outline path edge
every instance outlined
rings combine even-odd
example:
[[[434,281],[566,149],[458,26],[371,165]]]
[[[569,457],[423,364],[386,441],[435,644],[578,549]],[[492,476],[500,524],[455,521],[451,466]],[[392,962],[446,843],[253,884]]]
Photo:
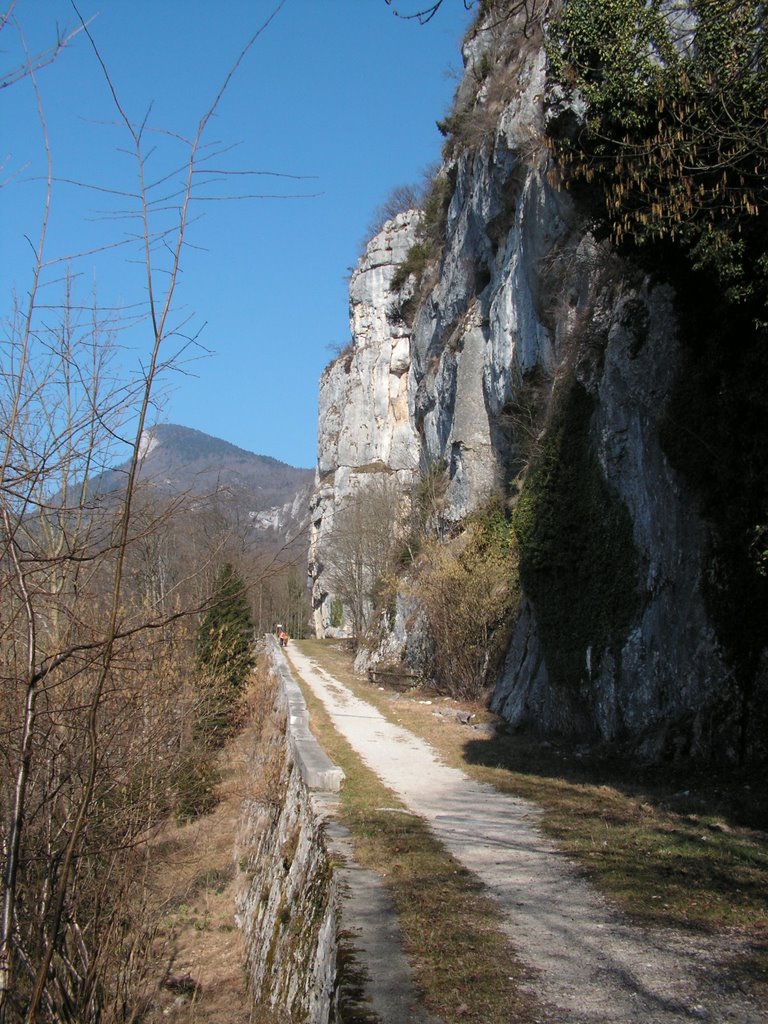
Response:
[[[279,645],[275,636],[267,635],[267,649],[271,668],[278,680],[287,715],[287,733],[289,745],[305,784],[309,790],[316,792],[339,793],[346,777],[343,769],[332,762],[309,729],[309,713],[303,694]]]

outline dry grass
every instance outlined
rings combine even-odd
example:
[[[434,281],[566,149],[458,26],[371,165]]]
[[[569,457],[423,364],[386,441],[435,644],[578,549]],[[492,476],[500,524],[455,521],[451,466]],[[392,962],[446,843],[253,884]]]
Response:
[[[243,966],[245,957],[242,935],[234,920],[236,884],[233,850],[239,821],[240,797],[234,792],[222,794],[221,801],[212,813],[184,826],[169,826],[153,852],[149,881],[162,914],[157,963],[159,989],[146,1021],[159,1022],[171,1012],[184,1013],[184,1022],[212,1022],[226,1019],[237,1024],[250,1022]]]
[[[253,1008],[247,989],[243,935],[235,922],[235,900],[242,881],[236,862],[244,799],[267,799],[270,793],[274,743],[270,743],[265,760],[266,775],[255,775],[252,755],[257,742],[272,739],[271,732],[280,727],[271,714],[274,690],[259,673],[245,698],[248,725],[228,742],[219,755],[221,781],[216,791],[217,804],[211,812],[186,825],[169,824],[150,850],[148,882],[161,923],[156,942],[155,995],[143,1020],[150,1024],[170,1019],[190,1024],[251,1024],[255,1020],[268,1024],[270,1018]]]

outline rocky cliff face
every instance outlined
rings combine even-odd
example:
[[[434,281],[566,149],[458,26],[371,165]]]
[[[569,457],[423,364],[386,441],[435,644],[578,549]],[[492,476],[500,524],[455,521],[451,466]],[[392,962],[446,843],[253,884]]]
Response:
[[[708,610],[705,588],[711,537],[695,501],[665,454],[662,436],[676,417],[670,402],[681,365],[675,296],[671,289],[623,262],[607,243],[598,243],[566,193],[558,188],[546,133],[563,130],[579,115],[578,104],[564,105],[548,83],[541,35],[508,22],[502,29],[478,29],[464,50],[467,74],[457,106],[476,116],[475,137],[455,138],[438,180],[449,196],[439,263],[394,293],[389,285],[418,235],[419,214],[400,214],[371,241],[349,287],[353,343],[321,378],[319,447],[310,568],[314,583],[315,623],[319,635],[331,631],[332,590],[327,563],[337,511],[369,474],[395,475],[404,491],[433,465],[446,465],[445,524],[459,524],[495,491],[533,517],[527,561],[521,556],[522,598],[491,705],[513,725],[607,740],[628,739],[651,759],[678,753],[734,755],[745,711]],[[499,44],[498,32],[517,34],[520,42],[506,65],[506,91],[495,95],[493,75],[478,86],[484,55]],[[399,614],[385,645],[387,656],[409,658],[407,618]]]
[[[413,398],[411,394],[411,332],[403,322],[394,317],[395,300],[389,288],[395,269],[405,258],[413,242],[417,213],[399,214],[368,246],[350,281],[350,315],[352,338],[349,348],[325,369],[320,382],[318,460],[315,492],[311,504],[310,573],[313,580],[313,610],[316,633],[323,635],[335,628],[332,624],[333,589],[327,578],[329,552],[339,511],[353,504],[357,494],[377,480],[394,478],[405,492],[419,471],[421,442],[413,421]]]

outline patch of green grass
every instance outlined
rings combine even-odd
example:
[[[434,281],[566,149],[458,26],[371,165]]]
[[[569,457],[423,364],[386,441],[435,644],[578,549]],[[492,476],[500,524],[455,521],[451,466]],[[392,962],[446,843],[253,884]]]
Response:
[[[345,771],[346,779],[341,795],[341,819],[353,835],[357,860],[364,866],[382,874],[394,900],[409,957],[426,1006],[446,1024],[485,1024],[489,1021],[511,1020],[524,1024],[537,1020],[537,1003],[520,988],[528,975],[502,931],[502,915],[475,875],[463,868],[432,835],[424,821],[408,812],[400,800],[365,765],[333,727],[323,706],[302,682],[314,733],[330,757]],[[317,641],[304,641],[298,646],[310,656],[315,656]],[[325,667],[336,674],[335,667],[325,662]]]

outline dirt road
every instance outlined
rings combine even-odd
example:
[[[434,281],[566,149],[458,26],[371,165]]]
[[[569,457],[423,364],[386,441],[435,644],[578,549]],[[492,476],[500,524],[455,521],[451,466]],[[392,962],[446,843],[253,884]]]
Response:
[[[387,721],[373,706],[363,701],[294,647],[288,654],[291,665],[326,707],[334,724],[374,772],[401,798],[411,811],[423,817],[453,855],[481,879],[502,905],[511,938],[522,960],[538,973],[534,988],[539,999],[550,1008],[548,1021],[572,1024],[674,1024],[701,1020],[713,1024],[764,1024],[768,1019],[768,1009],[755,1005],[744,992],[723,982],[714,966],[732,949],[723,942],[692,935],[639,929],[623,920],[575,871],[537,827],[538,809],[532,804],[501,793],[440,762],[434,750],[410,732]]]

